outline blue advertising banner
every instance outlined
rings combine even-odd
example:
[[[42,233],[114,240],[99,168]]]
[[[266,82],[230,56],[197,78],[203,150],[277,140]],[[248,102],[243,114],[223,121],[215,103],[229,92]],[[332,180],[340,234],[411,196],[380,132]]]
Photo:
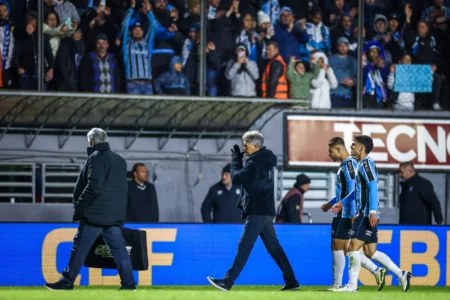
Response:
[[[207,285],[206,276],[222,277],[231,265],[243,229],[243,225],[169,224],[129,224],[125,227],[146,229],[150,270],[135,272],[135,278],[139,285]],[[73,239],[78,225],[66,224],[4,224],[0,225],[0,247],[2,255],[0,255],[0,286],[31,286],[42,285],[46,281],[57,281],[68,261]],[[403,269],[413,271],[412,285],[450,286],[450,266],[447,262],[450,258],[450,227],[440,226],[429,227],[409,226],[379,226],[379,250],[389,255],[395,263]],[[292,264],[301,285],[328,285],[332,283],[330,225],[276,225],[276,230],[280,241]],[[283,284],[281,272],[266,251],[262,242],[258,240],[246,266],[235,284],[268,285]],[[83,268],[75,283],[83,285],[119,285],[120,281],[116,271],[88,268]],[[366,285],[376,285],[373,276],[364,269],[360,276],[360,283]],[[398,285],[398,279],[392,274],[388,273],[386,284]],[[344,282],[348,281],[345,274]]]

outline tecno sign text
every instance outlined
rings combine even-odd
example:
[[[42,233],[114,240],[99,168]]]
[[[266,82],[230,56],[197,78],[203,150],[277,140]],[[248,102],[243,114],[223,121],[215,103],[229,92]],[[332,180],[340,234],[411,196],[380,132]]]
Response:
[[[286,143],[288,155],[288,166],[323,166],[332,165],[327,152],[327,144],[329,139],[336,136],[342,137],[349,148],[354,135],[368,135],[372,137],[374,142],[374,149],[370,155],[377,163],[380,168],[396,168],[400,162],[413,161],[418,168],[441,169],[450,169],[450,121],[444,120],[372,118],[330,117],[323,117],[288,115],[286,125]]]

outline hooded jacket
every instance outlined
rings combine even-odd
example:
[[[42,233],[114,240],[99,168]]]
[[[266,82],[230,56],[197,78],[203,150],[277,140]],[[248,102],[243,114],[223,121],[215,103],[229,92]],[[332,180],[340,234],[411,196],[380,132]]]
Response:
[[[189,81],[186,75],[182,71],[178,72],[174,69],[175,65],[179,60],[181,64],[181,58],[175,55],[170,62],[169,70],[158,77],[154,81],[154,85],[155,93],[160,95],[164,94],[173,95],[190,95],[190,86]]]
[[[236,58],[229,60],[226,67],[225,74],[226,78],[231,81],[231,95],[234,96],[249,97],[256,96],[256,81],[259,77],[259,72],[257,64],[253,61],[249,59],[246,64],[239,64]],[[246,49],[246,53],[248,56],[248,51],[244,44],[240,44],[237,46],[244,46]]]
[[[312,94],[311,103],[311,108],[316,109],[331,109],[331,105],[330,90],[337,88],[338,84],[336,77],[332,68],[330,66],[327,70],[321,69],[318,75],[311,83],[311,96]],[[324,62],[324,64],[328,65],[328,58],[323,52],[317,52],[312,56],[317,59],[322,58]]]
[[[321,22],[317,25],[311,23],[307,23],[304,31],[305,31],[308,37],[307,42],[300,45],[300,56],[303,61],[309,62],[310,57],[310,53],[315,50],[321,51],[327,55],[331,54],[331,48],[330,33],[327,27]]]
[[[363,83],[364,85],[363,90],[364,94],[376,96],[378,102],[384,101],[388,99],[386,87],[388,72],[387,65],[383,68],[379,68],[375,66],[372,62],[368,62],[366,66],[364,66],[363,71]],[[367,57],[368,51],[374,47],[378,49],[381,57],[385,60],[385,54],[382,45],[377,42],[372,41],[365,44],[364,50],[363,50]]]
[[[233,157],[231,165],[231,177],[233,185],[241,185],[243,190],[239,201],[237,207],[243,211],[243,219],[250,215],[270,216],[275,217],[274,192],[274,182],[273,169],[277,164],[277,158],[273,153],[265,147],[262,148],[249,156],[244,167],[242,160],[236,156]]]

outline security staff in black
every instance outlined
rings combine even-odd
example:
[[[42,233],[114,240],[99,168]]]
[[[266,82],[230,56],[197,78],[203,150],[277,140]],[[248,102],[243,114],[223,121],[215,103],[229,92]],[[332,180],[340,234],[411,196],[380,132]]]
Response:
[[[106,132],[99,128],[95,128],[88,132],[88,139],[90,146],[88,150],[88,158],[81,171],[75,187],[73,197],[74,211],[73,222],[81,221],[74,239],[69,261],[67,266],[62,273],[60,281],[45,284],[46,288],[53,290],[72,290],[76,278],[90,249],[100,234],[107,244],[114,259],[121,279],[122,290],[136,290],[131,261],[122,234],[121,228],[124,224],[127,201],[127,165],[124,159],[110,149]]]
[[[405,162],[400,165],[399,169],[400,177],[405,181],[401,183],[401,193],[399,197],[400,213],[399,224],[418,225],[432,225],[432,213],[434,213],[434,217],[437,224],[443,224],[443,217],[440,203],[434,191],[432,183],[428,180],[418,175],[415,171],[413,163],[409,162]]]
[[[222,171],[222,180],[211,187],[201,207],[201,211],[203,222],[208,223],[243,223],[243,219],[241,217],[241,211],[236,206],[239,200],[241,193],[241,186],[233,185],[232,183],[230,174],[231,164],[227,164]]]
[[[283,277],[286,283],[282,290],[294,290],[300,288],[290,263],[277,238],[273,222],[275,214],[274,195],[274,186],[273,169],[277,163],[277,157],[269,150],[263,147],[264,138],[261,133],[254,131],[245,133],[242,139],[244,143],[243,149],[248,157],[244,167],[242,161],[243,153],[241,153],[238,145],[234,145],[231,169],[231,176],[233,184],[238,185],[242,185],[243,191],[238,206],[243,212],[243,217],[246,221],[243,234],[239,243],[237,253],[232,266],[228,271],[223,279],[215,279],[207,276],[207,280],[216,288],[225,291],[229,291],[243,269],[247,261],[253,247],[259,235],[260,236],[267,250],[283,273]]]

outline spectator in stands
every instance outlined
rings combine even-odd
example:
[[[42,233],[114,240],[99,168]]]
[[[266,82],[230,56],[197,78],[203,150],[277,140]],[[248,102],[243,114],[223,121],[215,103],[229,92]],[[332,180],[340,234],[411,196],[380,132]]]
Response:
[[[377,14],[374,19],[374,27],[372,33],[372,37],[369,37],[369,39],[375,41],[380,44],[383,48],[384,52],[384,60],[387,65],[390,65],[392,62],[392,56],[390,52],[384,47],[385,42],[385,38],[387,34],[388,26],[388,21],[385,15],[381,14]]]
[[[331,55],[331,47],[330,34],[328,28],[322,23],[323,14],[322,10],[316,7],[311,13],[311,22],[306,23],[306,28],[305,30],[308,37],[306,41],[300,45],[300,56],[303,61],[309,62],[310,56],[313,50],[317,50],[322,52],[326,55]]]
[[[450,8],[445,6],[444,5],[445,0],[434,0],[434,5],[427,8],[426,10],[422,12],[422,14],[421,18],[425,20],[430,23],[431,23],[436,16],[443,16],[446,20],[450,19]]]
[[[12,83],[12,71],[11,67],[13,59],[15,40],[13,32],[13,28],[10,17],[10,8],[7,2],[0,2],[0,49],[2,60],[2,78],[3,88],[10,88]]]
[[[254,18],[252,14],[248,13],[243,15],[242,22],[243,25],[239,34],[236,39],[236,44],[244,44],[247,49],[248,60],[249,59],[254,62],[257,62],[258,60],[257,42],[259,37],[258,33],[253,28],[253,24]]]
[[[230,173],[231,165],[230,163],[223,168],[221,181],[212,186],[209,190],[201,206],[201,213],[203,222],[208,223],[243,223],[242,212],[236,207],[241,195],[241,187],[237,185],[232,184]]]
[[[340,24],[336,27],[330,32],[331,39],[332,51],[334,53],[338,52],[337,45],[337,41],[342,37],[346,37],[349,42],[349,51],[352,56],[356,57],[357,37],[354,37],[353,32],[352,18],[350,14],[346,13],[341,17]]]
[[[126,220],[128,222],[151,223],[155,223],[159,222],[159,209],[156,190],[154,185],[148,181],[149,177],[147,167],[142,163],[138,163],[133,166],[132,171],[133,180],[128,182],[128,196]]]
[[[261,87],[262,91],[262,97],[265,98],[288,99],[288,85],[286,76],[287,68],[285,63],[283,59],[279,53],[279,45],[273,41],[268,43],[266,51],[269,61],[264,72],[262,76],[262,83]]]
[[[54,12],[51,12],[44,16],[45,22],[43,25],[43,32],[49,37],[49,41],[51,48],[52,54],[55,59],[56,60],[57,53],[61,43],[61,39],[71,36],[76,29],[76,24],[72,23],[70,26],[65,24],[60,24],[58,15]],[[48,82],[48,86],[49,90],[56,90],[57,86],[56,85],[56,80],[54,79]],[[49,67],[47,61],[45,67]],[[54,66],[56,67],[56,61]]]
[[[154,2],[154,17],[156,18],[158,31],[157,36],[159,40],[165,41],[171,45],[177,55],[181,54],[182,49],[184,40],[183,36],[178,30],[177,22],[178,18],[178,12],[173,10],[168,9],[167,2],[166,0],[150,0]],[[153,27],[154,22],[149,22],[151,27]],[[143,2],[143,8],[146,6]],[[149,3],[149,7],[151,7]],[[168,7],[171,8],[172,6]]]
[[[400,164],[399,169],[399,173],[402,180],[401,185],[401,192],[399,197],[400,213],[399,224],[422,225],[432,225],[432,212],[434,217],[437,224],[442,224],[444,220],[440,203],[434,191],[433,184],[428,180],[418,175],[415,170],[414,166],[412,162],[405,162]]]
[[[318,75],[320,70],[317,64],[312,62],[312,72],[307,72],[305,62],[298,60],[293,56],[290,61],[288,68],[287,74],[287,78],[290,84],[289,89],[290,99],[311,100],[312,97],[310,87],[311,87],[311,83]]]
[[[333,5],[329,11],[327,11],[327,16],[325,21],[326,25],[330,27],[331,29],[339,25],[337,24],[341,24],[341,20],[344,15],[347,14],[351,16],[349,12],[350,11],[349,6],[345,1],[346,0],[333,0]],[[355,10],[353,10],[353,13],[355,13]]]
[[[296,182],[293,187],[284,197],[280,203],[278,209],[276,219],[276,223],[294,223],[298,224],[302,223],[302,218],[304,202],[304,195],[310,188],[310,184],[311,180],[306,174],[301,174],[296,177]]]
[[[253,61],[249,59],[248,52],[248,48],[242,43],[237,45],[235,52],[235,58],[228,61],[225,72],[225,77],[231,81],[231,96],[238,97],[252,97],[256,96],[256,81],[259,77],[259,72],[257,64]]]
[[[333,70],[329,65],[327,56],[323,53],[317,50],[312,52],[311,56],[310,61],[317,61],[320,71],[318,75],[311,83],[311,92],[312,96],[311,103],[311,108],[316,109],[331,109],[330,90],[336,88],[338,84],[336,77]]]
[[[383,9],[378,6],[375,5],[375,0],[365,0],[364,13],[364,24],[366,29],[366,33],[368,37],[372,37],[375,35],[373,31],[374,31],[375,17],[377,14],[381,14],[385,15]]]
[[[414,111],[415,95],[414,93],[406,92],[392,92],[391,97],[393,104],[393,111]],[[388,89],[392,91],[394,90],[396,65],[392,64],[390,68],[390,72],[388,76],[387,85]],[[411,56],[409,54],[405,54],[400,61],[400,64],[411,64],[412,60]]]
[[[115,53],[120,50],[114,42],[116,37],[118,33],[118,29],[111,14],[111,8],[100,5],[95,9],[97,10],[90,9],[82,16],[80,25],[84,33],[84,38],[86,45],[86,51],[91,52],[95,50],[95,40],[98,34],[104,34],[108,37],[108,41],[110,45],[109,52]]]
[[[439,68],[442,75],[442,79],[450,77],[450,36],[448,28],[449,28],[449,20],[446,20],[444,16],[436,16],[433,21],[433,27],[431,33],[435,39],[436,43],[436,49],[439,54],[440,68]]]
[[[169,67],[169,71],[165,72],[154,80],[155,94],[162,95],[162,94],[171,95],[190,95],[191,91],[189,81],[186,75],[182,73],[182,64],[183,62],[181,58],[177,56],[174,56]]]
[[[404,30],[405,48],[412,53],[412,63],[416,64],[435,65],[437,53],[435,48],[436,46],[436,41],[429,31],[429,26],[427,22],[423,20],[419,21],[417,25],[417,31],[413,30],[411,23],[412,9],[408,3],[405,7],[406,23]],[[440,97],[441,81],[442,81],[441,77],[437,72],[433,72],[433,86],[432,101],[434,110],[442,110],[439,103]]]
[[[77,91],[79,87],[78,72],[80,65],[85,53],[85,45],[82,34],[81,29],[77,29],[72,35],[72,36],[63,40],[62,41],[57,54],[55,63],[56,69],[56,78],[58,90],[63,91],[73,92]]]
[[[356,59],[348,54],[349,50],[349,40],[345,37],[341,37],[337,42],[338,53],[331,56],[329,60],[330,67],[334,70],[338,84],[336,88],[331,91],[331,98],[332,108],[352,108],[353,90],[354,89],[357,77],[357,63]]]
[[[308,41],[308,37],[306,31],[305,32],[306,21],[305,19],[299,20],[296,24],[292,11],[289,7],[282,7],[280,11],[280,22],[274,25],[275,33],[273,40],[276,41],[280,48],[280,54],[282,58],[285,63],[289,61],[291,56],[295,56],[296,58],[300,58],[300,54],[299,51],[301,43],[304,43]]]
[[[388,21],[386,16],[382,14],[376,14],[374,18],[373,28],[372,32],[372,36],[368,36],[370,40],[373,40],[378,42],[383,39],[385,35],[388,30]]]
[[[264,70],[268,61],[266,51],[267,45],[275,34],[274,27],[271,23],[269,16],[262,11],[258,11],[257,16],[258,27],[259,33],[257,41],[258,50],[258,64],[259,70]]]
[[[62,38],[68,37],[72,35],[76,28],[76,24],[70,24],[75,26],[75,27],[70,26],[66,24],[61,24],[58,15],[54,12],[50,12],[44,17],[45,21],[43,25],[43,32],[48,36],[53,56],[56,57]]]
[[[133,0],[131,4],[122,26],[129,29],[129,33],[125,31],[122,42],[122,52],[125,68],[125,77],[127,81],[127,92],[130,94],[134,94],[153,95],[151,64],[152,51],[157,25],[150,3],[143,4],[144,8],[147,12],[148,23],[150,24],[147,32],[145,33],[141,23],[137,22],[131,25],[131,19],[135,5],[135,1]]]
[[[224,82],[219,81],[221,70],[224,74],[222,63],[226,63],[232,56],[234,48],[236,44],[236,32],[240,26],[239,23],[241,16],[239,12],[239,1],[234,1],[231,6],[226,3],[220,4],[216,10],[216,18],[208,21],[208,29],[207,38],[215,45],[221,45],[216,47],[215,48],[215,54],[219,63],[219,68],[213,65],[208,65],[206,77],[208,90],[208,96],[215,96],[226,93],[227,86],[223,84]]]
[[[209,20],[214,19],[216,19],[217,10],[220,4],[221,4],[221,0],[208,0],[208,18]]]
[[[199,54],[200,32],[200,24],[196,23],[191,28],[188,39],[186,39],[183,49],[183,65],[184,71],[188,78],[191,86],[191,95],[199,95],[199,82],[198,69],[200,58]],[[207,54],[207,65],[217,70],[221,69],[220,68],[220,60],[219,60],[215,50],[216,50],[214,43],[208,41],[206,50]]]
[[[279,0],[262,0],[261,3],[261,11],[265,13],[269,18],[270,19],[272,24],[275,25],[279,19],[282,12],[281,10],[280,12],[280,5]]]
[[[37,32],[36,28],[37,24],[37,16],[33,11],[27,15],[27,21],[25,31],[19,35],[19,38],[15,42],[13,59],[19,75],[20,77],[20,89],[27,90],[37,90],[38,86],[38,78],[37,61],[40,57],[37,47]],[[49,82],[53,79],[54,73],[55,63],[48,36],[44,34],[44,55],[47,66],[45,73],[45,82]]]
[[[367,59],[367,64],[363,69],[363,108],[384,108],[388,99],[388,96],[386,88],[386,84],[388,73],[388,68],[385,62],[384,50],[380,43],[372,42],[367,42],[364,49]]]
[[[54,9],[58,15],[61,22],[66,24],[70,24],[75,21],[76,25],[80,23],[80,18],[77,10],[73,3],[67,0],[54,0],[54,5],[55,5]]]
[[[400,15],[396,13],[391,13],[388,18],[389,26],[388,30],[384,36],[380,41],[385,49],[390,52],[393,60],[396,61],[400,59],[403,55],[405,53],[404,48],[405,46],[403,38],[403,27],[400,26]]]
[[[164,41],[157,41],[152,51],[151,67],[152,73],[152,78],[156,78],[168,70],[172,59],[175,55],[175,51],[171,45]]]
[[[108,93],[120,93],[121,81],[120,71],[117,62],[112,54],[108,52],[109,45],[107,35],[101,34],[96,37],[96,51],[88,53],[83,59],[79,68],[79,79],[81,91],[85,92]]]
[[[189,0],[189,15],[181,20],[179,28],[180,34],[181,32],[184,36],[188,36],[191,26],[195,23],[200,23],[200,0]]]

